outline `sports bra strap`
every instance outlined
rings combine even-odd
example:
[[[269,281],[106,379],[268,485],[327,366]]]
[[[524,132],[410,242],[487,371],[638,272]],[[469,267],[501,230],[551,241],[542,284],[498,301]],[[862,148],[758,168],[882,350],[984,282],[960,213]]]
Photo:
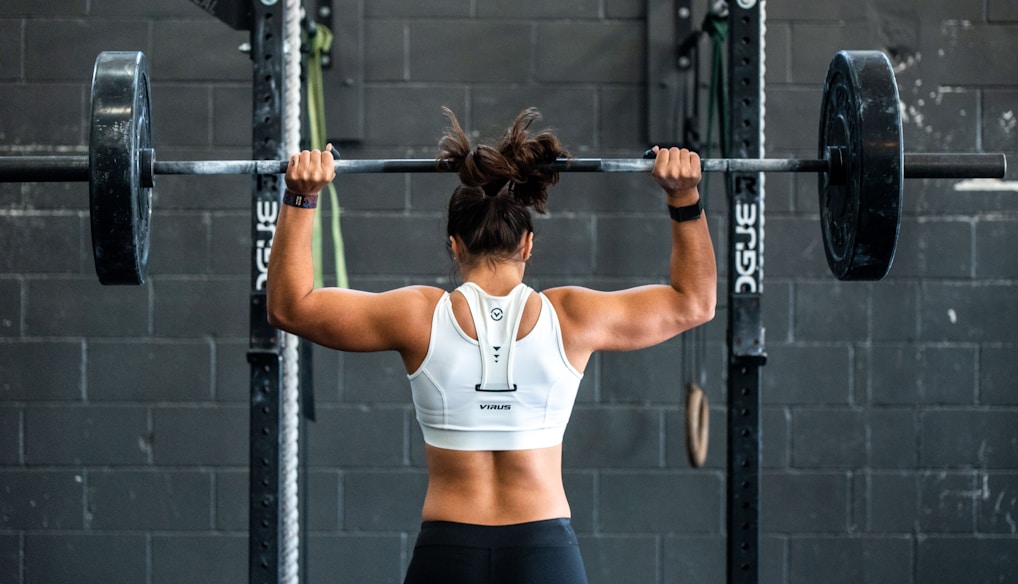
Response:
[[[482,377],[474,389],[485,392],[511,392],[517,389],[511,376],[515,343],[525,307],[531,288],[522,283],[516,286],[508,295],[503,297],[491,296],[475,284],[468,282],[458,288],[467,301],[476,331],[482,366]]]

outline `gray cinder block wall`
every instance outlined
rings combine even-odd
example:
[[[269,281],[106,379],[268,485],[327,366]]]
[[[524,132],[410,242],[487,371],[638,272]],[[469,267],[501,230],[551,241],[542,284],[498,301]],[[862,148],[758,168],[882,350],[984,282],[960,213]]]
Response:
[[[1014,171],[1007,182],[981,186],[955,181],[909,182],[899,250],[890,276],[880,283],[836,283],[825,271],[813,177],[767,177],[765,317],[769,358],[764,374],[761,583],[1018,582],[1018,332],[1018,265],[1011,242],[1018,229]],[[139,288],[102,288],[95,280],[90,256],[85,185],[0,183],[0,583],[237,582],[247,579],[247,289],[250,249],[249,178],[158,178],[150,282]],[[568,3],[364,1],[364,141],[341,145],[344,157],[430,156],[444,124],[439,106],[450,105],[479,136],[495,133],[522,107],[538,106],[576,155],[631,157],[645,149],[644,0],[580,0]],[[597,583],[723,582],[725,566],[724,306],[706,330],[712,437],[707,467],[693,471],[684,459],[681,341],[637,353],[599,355],[588,369],[566,443],[566,481],[591,580]],[[4,154],[85,153],[91,62],[101,49],[145,50],[152,62],[153,131],[160,159],[250,157],[250,62],[236,47],[247,39],[185,1],[0,0],[0,150]],[[832,53],[840,48],[885,50],[896,64],[907,148],[916,151],[1005,151],[1018,161],[1018,9],[1012,0],[881,1],[773,0],[767,4],[767,151],[770,156],[814,156],[822,76]],[[314,370],[318,416],[301,445],[307,467],[308,582],[399,582],[414,539],[426,479],[419,436],[398,357],[317,351]],[[538,288],[570,283],[609,288],[664,279],[668,225],[659,195],[646,177],[566,176],[553,194],[550,216],[541,219],[530,281]],[[448,176],[347,176],[339,182],[352,284],[372,291],[417,281],[452,286],[442,235],[442,208],[452,185]],[[708,206],[723,267],[726,208],[715,179]],[[330,120],[349,116],[330,101]]]

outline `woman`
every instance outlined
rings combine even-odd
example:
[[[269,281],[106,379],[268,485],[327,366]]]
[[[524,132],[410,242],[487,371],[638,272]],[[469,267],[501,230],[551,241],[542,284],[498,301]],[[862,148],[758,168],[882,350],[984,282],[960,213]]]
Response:
[[[303,152],[291,158],[286,175],[287,190],[277,226],[268,275],[268,307],[270,324],[319,344],[345,351],[397,351],[403,359],[424,438],[429,480],[422,511],[422,527],[406,577],[405,584],[505,582],[566,584],[587,582],[573,530],[561,475],[562,438],[585,366],[594,351],[624,351],[652,346],[711,319],[715,310],[716,268],[707,222],[700,209],[698,187],[701,169],[698,155],[683,149],[657,149],[652,177],[664,190],[671,221],[670,285],[651,285],[611,293],[567,286],[536,293],[521,282],[534,245],[530,207],[541,213],[558,173],[539,170],[538,165],[567,155],[552,132],[530,132],[537,111],[524,110],[497,145],[472,147],[453,113],[445,110],[452,124],[439,144],[439,159],[450,159],[458,168],[460,182],[448,204],[448,243],[464,284],[451,293],[429,286],[412,286],[381,293],[314,287],[310,245],[313,214],[319,190],[335,177],[331,150]]]

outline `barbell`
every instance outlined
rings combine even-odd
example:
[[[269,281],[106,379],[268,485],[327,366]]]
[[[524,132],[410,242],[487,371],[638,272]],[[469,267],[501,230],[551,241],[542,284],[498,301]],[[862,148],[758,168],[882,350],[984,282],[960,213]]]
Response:
[[[830,63],[822,96],[817,159],[701,159],[704,172],[785,172],[817,173],[822,233],[828,265],[835,276],[842,280],[876,280],[885,276],[893,260],[901,219],[903,178],[1003,178],[1007,169],[1004,154],[927,154],[903,153],[901,121],[897,85],[889,59],[879,51],[840,51]],[[24,156],[0,157],[0,182],[41,182],[88,181],[90,186],[90,215],[93,253],[97,274],[102,284],[142,284],[146,278],[150,237],[151,203],[155,175],[284,174],[289,161],[274,160],[158,161],[151,143],[148,59],[140,52],[102,52],[98,57],[93,71],[88,155],[78,156]],[[336,173],[404,173],[456,171],[450,161],[429,159],[335,160]],[[653,167],[653,160],[580,158],[551,161],[543,167],[560,172],[647,172]]]

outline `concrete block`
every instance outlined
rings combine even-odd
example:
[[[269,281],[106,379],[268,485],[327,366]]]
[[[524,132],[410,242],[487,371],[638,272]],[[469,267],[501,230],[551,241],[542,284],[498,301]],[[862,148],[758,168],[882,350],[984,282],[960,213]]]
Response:
[[[404,81],[408,80],[407,46],[408,26],[406,22],[401,20],[392,20],[373,19],[364,22],[364,62],[365,82],[383,82]]]
[[[646,403],[662,403],[669,404],[678,403],[684,396],[684,384],[681,378],[680,367],[682,353],[678,342],[671,341],[644,350],[628,352],[606,352],[602,358],[601,384],[603,401],[609,403],[635,404]]]
[[[537,62],[534,74],[539,81],[555,82],[620,83],[641,84],[645,77],[645,33],[643,23],[614,21],[596,23],[571,21],[538,23],[536,33],[536,43],[534,52]],[[595,60],[590,55],[598,55]]]
[[[6,251],[0,262],[0,270],[17,273],[78,273],[82,270],[84,252],[81,247],[82,236],[81,223],[77,217],[72,215],[64,215],[32,214],[4,217],[0,218],[0,241]],[[91,248],[87,251],[91,257]]]
[[[121,18],[125,17],[149,19],[156,21],[171,19],[188,19],[215,18],[201,10],[195,2],[176,2],[172,0],[150,0],[142,5],[131,0],[109,0],[101,6],[90,6],[89,14],[105,18]]]
[[[661,214],[650,217],[606,217],[598,219],[595,227],[597,232],[595,264],[596,268],[595,274],[602,277],[635,276],[649,276],[666,280],[668,273],[670,238],[667,215]]]
[[[976,150],[979,142],[978,93],[973,91],[955,91],[935,82],[927,76],[928,71],[921,67],[906,70],[898,77],[902,119],[902,140],[908,152],[967,152]],[[909,181],[906,185],[905,196],[909,197],[918,186]]]
[[[994,90],[986,89],[982,91],[983,98],[981,128],[983,149],[993,152],[1000,151],[1013,151],[1013,145],[1018,135],[1018,119],[1015,118],[1014,105],[1018,100],[1018,91],[1010,90]]]
[[[899,282],[887,280],[870,288],[870,308],[871,312],[870,323],[871,334],[874,341],[905,342],[915,341],[919,333],[919,287],[913,282]],[[892,264],[892,274],[896,271]]]
[[[445,248],[444,223],[436,217],[426,216],[382,216],[375,215],[359,217],[347,223],[345,233],[348,271],[351,275],[360,274],[377,275],[381,274],[424,275],[442,273],[447,270],[447,253]]]
[[[17,279],[0,278],[0,337],[15,337],[22,335],[22,294],[23,282]]]
[[[796,285],[795,291],[794,334],[796,339],[802,341],[864,341],[868,338],[867,315],[869,303],[869,289],[846,284],[837,284],[829,282],[817,283],[802,282]]]
[[[1018,405],[1018,394],[1012,382],[1018,375],[1018,363],[1014,358],[1015,349],[1011,347],[981,347],[979,354],[979,403],[986,405],[996,405],[1011,406]]]
[[[210,472],[178,470],[153,471],[147,470],[114,470],[89,472],[87,494],[88,508],[91,528],[101,530],[126,531],[205,531],[211,528],[212,481]]]
[[[13,466],[21,463],[23,456],[23,446],[22,441],[23,431],[20,408],[14,407],[0,407],[0,445],[4,445],[0,449],[0,464]]]
[[[151,93],[152,136],[158,136],[158,144],[176,147],[208,147],[211,142],[212,132],[210,127],[212,98],[209,87],[204,85],[170,84],[157,83],[153,86]]]
[[[982,475],[982,492],[977,501],[977,533],[991,533],[1014,536],[1015,530],[1015,518],[1018,514],[1018,473],[1011,471],[1005,472],[989,472]]]
[[[544,275],[567,275],[580,276],[589,275],[594,272],[596,250],[599,242],[595,239],[594,220],[590,217],[581,217],[556,216],[546,219],[538,219],[535,224],[534,252],[528,264],[528,276],[537,277]]]
[[[1018,419],[1018,413],[1004,409],[990,410],[969,408],[928,410],[921,413],[919,459],[924,466],[941,467],[957,467],[1008,468],[1018,455],[1018,437],[1014,432]]]
[[[21,564],[22,548],[22,536],[14,534],[4,535],[0,535],[0,579],[6,582],[22,582],[22,568]]]
[[[990,284],[975,284],[956,282],[930,282],[922,284],[921,339],[932,341],[954,341],[1007,342],[1014,339],[1012,323],[1018,321],[1018,304],[1013,302],[1013,287],[1008,285]]]
[[[978,358],[974,349],[967,347],[925,347],[922,352],[923,365],[920,376],[920,387],[923,403],[939,405],[974,405],[977,398],[977,364]]]
[[[324,406],[317,408],[317,421],[309,430],[320,436],[309,450],[310,464],[321,467],[336,466],[343,468],[382,467],[401,466],[405,461],[404,444],[405,410],[401,407],[345,406]]]
[[[820,278],[830,283],[831,277],[827,263],[820,231],[816,218],[771,217],[767,215],[765,225],[764,254],[764,272],[766,278]]]
[[[974,475],[968,472],[947,472],[942,471],[921,474],[919,478],[919,511],[917,525],[919,531],[926,533],[970,533],[974,530],[976,501],[982,493],[977,487]]]
[[[157,335],[168,337],[191,337],[209,334],[220,336],[245,337],[249,331],[249,278],[228,277],[217,277],[213,279],[190,279],[165,277],[158,280],[153,280],[152,291],[154,306],[154,330]]]
[[[789,543],[790,561],[789,582],[801,582],[822,579],[833,584],[846,584],[859,582],[892,584],[910,581],[912,575],[913,555],[913,543],[909,536],[864,539],[844,537],[812,537],[792,538]]]
[[[212,397],[212,347],[206,342],[163,343],[157,342],[107,342],[97,341],[89,344],[86,370],[88,394],[91,401],[209,401]]]
[[[875,345],[869,357],[871,374],[869,402],[873,404],[882,405],[904,405],[917,403],[921,399],[920,380],[924,363],[921,349],[913,345]]]
[[[849,481],[846,473],[809,471],[805,472],[762,472],[760,480],[760,528],[770,533],[842,533],[847,529],[849,520]]]
[[[872,408],[866,414],[866,420],[868,436],[868,466],[872,468],[895,469],[906,469],[915,468],[917,456],[916,450],[917,432],[917,415],[914,409],[904,406],[900,408]]]
[[[80,405],[82,406],[28,407],[24,409],[25,436],[25,463],[33,465],[98,465],[107,466],[140,465],[149,463],[150,445],[147,411],[145,407]]]
[[[574,410],[564,441],[564,465],[569,468],[654,468],[659,466],[660,454],[659,438],[661,430],[659,411],[650,408],[577,406]]]
[[[220,248],[210,245],[210,218],[205,212],[156,211],[151,224],[151,234],[152,240],[150,253],[149,274],[153,276],[170,275],[208,275],[210,259],[213,249],[218,252]]]
[[[252,140],[253,103],[251,84],[240,83],[236,85],[216,85],[212,87],[212,143],[217,146],[238,147],[250,148]]]
[[[23,48],[22,21],[12,19],[0,21],[0,59],[0,80],[17,80],[23,76],[24,53]]]
[[[623,582],[659,582],[658,551],[658,541],[656,537],[648,535],[628,535],[599,534],[579,536],[579,544],[590,584],[605,584]]]
[[[251,392],[251,367],[247,360],[248,343],[246,339],[242,341],[231,339],[216,339],[214,346],[214,390],[216,402],[238,404],[249,404]]]
[[[472,7],[470,0],[439,0],[427,3],[427,5],[399,0],[379,0],[365,5],[365,15],[368,19],[381,18],[411,18],[424,17],[428,18],[443,17],[460,17],[465,18],[471,15]]]
[[[725,580],[727,567],[725,550],[727,544],[724,537],[716,535],[693,535],[689,536],[679,535],[662,537],[662,582],[680,582],[685,581],[708,582],[720,582]]]
[[[529,79],[531,59],[530,30],[529,24],[506,21],[457,21],[454,25],[448,21],[410,21],[408,28],[409,48],[409,80],[416,82],[477,82],[524,83]],[[450,34],[450,25],[455,26],[456,34]],[[466,53],[472,57],[468,59],[461,58]]]
[[[81,343],[76,341],[20,341],[0,344],[0,398],[12,401],[77,401],[83,398],[82,364],[84,351]],[[37,364],[37,367],[26,367],[25,364]]]
[[[495,20],[535,20],[559,18],[567,18],[573,20],[598,18],[600,6],[596,0],[580,0],[573,2],[553,4],[536,0],[524,0],[520,2],[515,2],[511,0],[499,0],[485,3],[477,7],[477,17]]]
[[[307,581],[313,584],[354,584],[364,582],[376,582],[380,584],[400,584],[406,569],[402,562],[407,561],[401,553],[406,535],[388,533],[384,534],[310,534],[306,548],[308,560]]]
[[[398,530],[408,531],[418,529],[420,525],[420,510],[423,503],[427,482],[426,472],[418,471],[351,471],[344,473],[342,510],[344,530],[360,531],[392,532]]]
[[[221,405],[214,408],[208,407],[166,406],[152,408],[152,454],[154,465],[218,465],[247,466],[249,462],[249,408],[234,406]]]
[[[965,279],[972,277],[974,270],[974,261],[972,256],[974,232],[971,224],[966,221],[922,219],[916,223],[906,217],[902,224],[892,270],[896,278]]]
[[[927,537],[918,542],[916,549],[916,582],[953,582],[976,578],[983,582],[1005,581],[1018,571],[1018,555],[1014,554],[1014,541],[1013,536],[986,538],[975,538],[963,536]]]
[[[793,409],[792,452],[792,466],[812,468],[856,468],[866,465],[866,430],[863,412],[841,408],[807,409]]]
[[[95,61],[100,52],[114,50],[147,52],[149,48],[148,24],[141,20],[60,19],[32,19],[25,22],[25,72],[27,79],[35,81],[67,81],[90,85]],[[61,43],[54,43],[52,39],[61,39]]]
[[[251,237],[251,227],[249,215],[231,213],[216,213],[211,216],[211,246],[208,250],[202,249],[197,250],[205,257],[188,258],[191,262],[189,272],[200,273],[204,270],[211,270],[211,273],[221,275],[249,275],[251,271],[251,258],[254,253]],[[196,244],[204,241],[199,239]]]
[[[65,18],[85,16],[88,12],[88,3],[84,0],[57,0],[40,5],[25,4],[17,0],[2,0],[0,4],[0,13],[4,14],[6,18],[23,18],[56,17]]]
[[[81,473],[71,470],[36,470],[5,468],[0,473],[0,527],[12,531],[65,530],[82,529],[85,514],[82,503],[83,479]]]
[[[987,67],[987,63],[997,62],[1001,48],[1009,45],[1018,33],[1018,26],[1007,24],[974,26],[971,21],[951,19],[942,21],[924,23],[921,33],[920,51],[929,57],[923,60],[924,75],[933,83],[943,86],[1008,85],[1014,81],[1014,67],[1005,62],[1001,66]]]
[[[417,85],[406,87],[377,86],[369,85],[365,91],[365,135],[370,137],[371,146],[404,147],[408,146],[427,147],[433,154],[435,145],[442,134],[445,123],[441,107],[446,106],[456,112],[465,112],[466,93],[461,87],[440,85]]]
[[[19,115],[6,119],[3,136],[5,144],[22,145],[40,144],[69,145],[84,145],[88,129],[81,119],[88,99],[89,92],[84,83],[73,83],[39,85],[35,84],[0,84],[0,101],[11,111],[18,111]]]
[[[571,522],[576,533],[591,533],[598,530],[597,517],[599,503],[597,494],[598,492],[599,476],[598,472],[566,471],[563,475],[564,488],[569,502],[571,514]]]
[[[409,382],[406,376],[406,371],[401,360],[397,354],[390,352],[381,353],[354,353],[344,354],[342,372],[343,378],[342,399],[348,402],[409,404],[411,399]]]
[[[246,532],[249,528],[249,473],[247,469],[242,470],[222,469],[213,472],[214,491],[213,510],[214,523],[213,528],[218,531],[225,532]],[[311,521],[320,514],[316,513],[305,519]]]
[[[149,301],[150,293],[148,287],[102,287],[94,275],[73,278],[50,278],[26,281],[25,332],[33,336],[52,336],[127,337],[147,334],[149,330]]]
[[[852,390],[849,381],[852,368],[850,350],[843,346],[803,345],[786,345],[770,344],[768,348],[768,365],[762,382],[763,388],[762,399],[765,404],[851,404]]]
[[[470,120],[459,120],[470,125],[463,128],[487,142],[497,141],[522,111],[531,107],[536,107],[543,117],[532,126],[533,131],[551,130],[555,132],[565,150],[576,156],[595,156],[588,151],[603,145],[599,140],[597,123],[598,97],[596,89],[591,87],[554,84],[542,84],[538,85],[514,83],[512,79],[499,79],[497,85],[483,85],[473,92],[470,104]],[[575,180],[575,173],[562,178],[565,182],[556,187],[553,196],[563,189],[564,184]],[[553,208],[564,210],[562,206],[554,204]],[[460,116],[466,112],[456,112]]]
[[[902,471],[889,471],[867,473],[865,491],[865,523],[863,527],[867,533],[897,533],[908,534],[913,532],[919,520],[919,480],[915,473]]]
[[[252,76],[250,57],[237,49],[241,44],[250,40],[250,32],[232,30],[213,18],[203,18],[199,20],[168,20],[152,28],[150,63],[153,77],[165,81],[177,80],[190,81],[249,81]]]
[[[1013,279],[1018,278],[1018,264],[1011,255],[1010,250],[1012,246],[1011,237],[1018,229],[1018,221],[1012,220],[980,220],[975,225],[975,276],[982,279]]]
[[[67,584],[78,582],[130,583],[147,581],[149,573],[148,556],[148,535],[62,533],[58,534],[31,533],[25,535],[24,572],[27,581]]]
[[[201,581],[212,582],[231,582],[242,581],[248,577],[249,568],[248,553],[248,537],[243,534],[229,534],[208,533],[189,535],[167,534],[156,534],[152,536],[151,548],[152,584],[182,584]]]
[[[623,533],[634,534],[672,532],[702,534],[719,534],[723,532],[724,514],[721,502],[717,495],[723,488],[723,482],[719,473],[665,472],[645,473],[627,472],[602,472],[600,479],[600,498],[599,521],[601,530],[608,533]]]

